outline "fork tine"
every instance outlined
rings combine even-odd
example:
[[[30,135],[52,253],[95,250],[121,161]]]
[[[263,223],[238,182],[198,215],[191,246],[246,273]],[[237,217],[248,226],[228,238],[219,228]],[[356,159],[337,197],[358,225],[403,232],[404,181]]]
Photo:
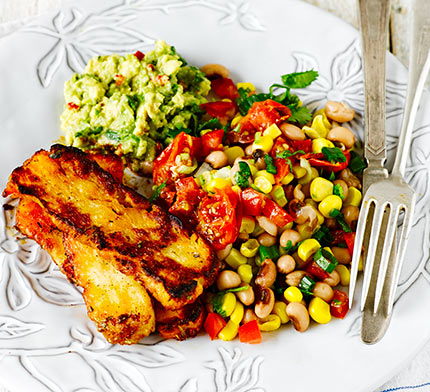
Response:
[[[410,230],[411,230],[415,204],[415,196],[414,194],[413,201],[409,204],[409,208],[402,206],[405,214],[402,230],[398,244],[398,252],[397,257],[395,261],[395,268],[393,273],[394,277],[388,300],[388,308],[390,312],[392,308],[394,303],[395,292],[398,284],[406,250],[406,246],[408,239]]]
[[[364,234],[366,225],[367,218],[372,204],[372,200],[367,199],[365,195],[362,205],[357,224],[356,237],[355,236],[354,249],[351,264],[350,278],[349,293],[349,308],[353,307],[352,306],[355,288],[356,286],[358,271],[359,259],[361,254],[361,250],[364,238]]]
[[[388,203],[384,202],[381,206],[375,200],[375,210],[369,242],[369,246],[367,256],[365,263],[364,275],[361,302],[361,311],[363,311],[369,292],[369,288],[372,277],[372,274],[375,258],[378,241],[379,236],[385,209]]]
[[[376,285],[374,303],[374,307],[373,311],[376,313],[378,309],[380,302],[382,294],[385,281],[389,258],[394,241],[394,235],[395,237],[397,223],[400,211],[400,204],[394,207],[396,208],[391,208],[388,222],[386,234],[383,242],[383,246],[381,259],[379,267],[378,276]]]

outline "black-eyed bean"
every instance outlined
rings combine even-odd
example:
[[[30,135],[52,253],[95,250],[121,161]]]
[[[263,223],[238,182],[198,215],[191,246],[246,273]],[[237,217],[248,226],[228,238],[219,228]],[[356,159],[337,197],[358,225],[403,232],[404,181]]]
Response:
[[[273,236],[276,236],[278,231],[277,226],[266,217],[264,216],[257,216],[256,219],[260,227],[264,230],[269,234]]]
[[[306,136],[304,132],[298,127],[292,124],[291,124],[284,122],[279,127],[283,134],[288,138],[292,140],[301,140],[299,141],[305,140]]]
[[[265,259],[262,263],[258,274],[255,280],[255,283],[260,286],[264,288],[264,287],[267,288],[271,287],[274,283],[276,279],[277,273],[276,265],[274,263],[271,259]]]
[[[296,231],[291,229],[288,229],[284,230],[280,238],[280,244],[283,248],[290,244],[291,246],[295,246],[298,242],[302,240],[302,238],[300,234]]]
[[[322,299],[326,302],[329,303],[333,297],[334,293],[332,288],[329,284],[322,282],[316,282],[316,283],[312,292],[313,292],[314,296],[316,296]]]
[[[289,255],[282,255],[277,261],[277,267],[279,272],[284,274],[288,274],[293,271],[294,271],[296,264],[296,263],[293,257]]]
[[[292,302],[288,304],[286,309],[287,315],[293,324],[295,329],[299,332],[303,332],[307,330],[309,326],[310,320],[308,311],[306,307],[302,303],[296,302]]]
[[[355,206],[351,205],[350,205],[343,207],[341,211],[343,213],[345,222],[351,227],[353,227],[353,226],[358,219],[359,217],[359,208]]]
[[[337,122],[342,123],[350,121],[354,118],[355,112],[354,110],[344,103],[340,102],[332,101],[327,101],[325,108],[325,113],[328,118],[332,120]]]
[[[235,271],[229,270],[223,270],[218,276],[216,283],[219,290],[221,291],[237,287],[241,284],[241,279],[239,275]]]
[[[216,253],[217,257],[221,260],[223,260],[228,256],[231,251],[232,247],[232,244],[228,244],[225,248],[217,251]]]
[[[327,135],[327,139],[333,142],[335,142],[342,143],[345,147],[349,149],[353,147],[355,142],[355,137],[352,131],[347,128],[343,127],[336,127],[331,129]]]
[[[290,272],[290,273],[286,275],[286,284],[289,286],[293,286],[297,287],[299,284],[301,280],[307,274],[305,271],[299,270],[295,270],[297,271]]]
[[[263,318],[268,316],[272,312],[275,302],[275,296],[273,292],[270,288],[259,288],[258,291],[254,311],[258,318]]]
[[[253,304],[255,300],[255,296],[253,288],[249,285],[242,283],[241,286],[248,286],[247,290],[243,290],[236,292],[236,294],[237,298],[246,306]]]
[[[360,180],[355,176],[349,168],[346,168],[339,172],[339,179],[341,179],[347,183],[348,187],[354,187],[360,190],[362,188]]]
[[[273,236],[267,233],[264,233],[259,236],[258,235],[258,240],[259,244],[264,246],[268,247],[272,246],[276,244],[277,240],[276,236]]]
[[[213,151],[207,155],[205,159],[205,162],[209,163],[214,169],[217,169],[226,166],[228,161],[228,157],[224,151]]]
[[[335,270],[333,272],[329,273],[329,276],[321,281],[325,283],[326,283],[332,287],[336,287],[340,282],[340,277],[339,273]]]
[[[229,70],[224,66],[219,64],[211,63],[212,64],[207,64],[201,67],[200,69],[208,78],[216,76],[220,76],[226,78],[228,78],[229,74]]]
[[[248,308],[249,309],[245,309],[244,315],[241,323],[244,324],[253,320],[257,320],[258,319],[254,311],[253,310]]]

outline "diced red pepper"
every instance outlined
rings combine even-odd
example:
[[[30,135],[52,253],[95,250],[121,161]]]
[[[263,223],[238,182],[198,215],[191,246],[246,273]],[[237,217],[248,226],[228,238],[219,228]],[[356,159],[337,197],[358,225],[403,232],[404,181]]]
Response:
[[[275,158],[274,161],[275,167],[276,165],[277,172],[275,176],[275,181],[278,185],[285,178],[290,171],[290,167],[286,159],[279,158]]]
[[[238,90],[236,86],[233,81],[229,78],[220,77],[212,80],[211,85],[212,90],[222,99],[229,99],[233,101],[239,97]]]
[[[332,316],[343,319],[345,317],[349,310],[349,300],[347,294],[339,290],[334,290],[334,294],[332,300],[330,304],[330,311]]]
[[[351,255],[352,256],[354,249],[355,236],[356,234],[355,232],[351,232],[349,233],[343,232],[343,234],[346,244]]]
[[[81,107],[80,106],[72,102],[70,102],[66,105],[68,105],[68,109],[71,110],[77,110]]]
[[[233,102],[221,101],[211,102],[205,103],[200,105],[201,108],[206,111],[206,113],[213,117],[215,117],[221,120],[232,118],[236,112],[236,108]]]
[[[202,152],[204,157],[205,157],[211,152],[217,150],[222,150],[223,148],[222,142],[224,134],[224,130],[222,129],[218,129],[220,130],[214,130],[210,132],[205,133],[201,138],[202,142]]]
[[[263,208],[263,215],[279,227],[282,227],[289,223],[293,221],[293,218],[283,209],[276,203],[269,199],[267,199]]]
[[[255,344],[261,343],[262,339],[262,337],[260,329],[257,320],[253,320],[246,323],[239,327],[238,334],[239,332],[239,338],[240,342],[244,343]]]
[[[312,141],[311,139],[307,139],[302,141],[298,140],[292,140],[290,139],[289,138],[288,143],[293,151],[293,152],[298,151],[303,151],[306,153],[310,153],[312,150]]]
[[[304,155],[302,157],[308,159],[310,165],[316,167],[320,167],[330,171],[336,172],[340,171],[344,169],[349,165],[350,155],[349,151],[342,151],[346,159],[345,162],[333,162],[327,161],[323,153],[319,153],[315,154],[311,153]]]
[[[257,216],[261,215],[262,210],[264,201],[266,197],[259,192],[251,188],[247,188],[242,191],[241,197],[242,199],[243,215],[248,216]]]
[[[117,86],[121,86],[123,83],[125,79],[125,77],[121,74],[116,74],[115,77],[115,83]]]
[[[215,313],[209,313],[206,318],[204,325],[204,328],[212,340],[216,339],[217,338],[220,331],[226,326],[226,322],[225,321],[219,314]]]
[[[134,55],[140,62],[144,57],[145,56],[143,52],[142,54],[142,52],[138,50],[138,51],[135,52]]]
[[[326,271],[325,271],[314,261],[313,261],[305,268],[306,272],[307,272],[313,276],[322,280],[330,276],[329,275]]]

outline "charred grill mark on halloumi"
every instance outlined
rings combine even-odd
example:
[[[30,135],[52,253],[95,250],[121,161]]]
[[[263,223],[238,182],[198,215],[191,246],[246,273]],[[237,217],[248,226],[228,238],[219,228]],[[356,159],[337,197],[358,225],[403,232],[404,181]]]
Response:
[[[166,308],[177,309],[195,301],[205,287],[213,283],[219,267],[219,263],[209,245],[197,234],[187,232],[177,219],[155,206],[151,208],[147,200],[132,190],[116,182],[110,174],[102,169],[83,152],[75,148],[58,145],[54,145],[49,152],[41,150],[12,173],[5,195],[15,193],[29,196],[37,200],[53,218],[61,230],[79,237],[79,241],[96,246],[103,256],[116,264],[116,268],[142,282],[151,294]]]

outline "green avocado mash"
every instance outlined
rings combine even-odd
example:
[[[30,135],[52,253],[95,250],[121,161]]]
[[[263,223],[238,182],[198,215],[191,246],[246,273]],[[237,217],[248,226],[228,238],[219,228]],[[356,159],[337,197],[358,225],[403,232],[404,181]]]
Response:
[[[145,162],[151,161],[155,158],[157,141],[168,142],[170,132],[189,127],[191,122],[196,122],[201,113],[199,105],[206,102],[205,96],[210,91],[210,82],[198,68],[188,65],[184,59],[176,53],[175,48],[162,41],[157,41],[154,50],[149,52],[140,60],[138,55],[119,55],[99,56],[90,60],[82,75],[75,74],[64,86],[65,108],[61,116],[61,128],[65,134],[65,143],[86,150],[112,151],[122,156],[133,171],[141,173]]]

